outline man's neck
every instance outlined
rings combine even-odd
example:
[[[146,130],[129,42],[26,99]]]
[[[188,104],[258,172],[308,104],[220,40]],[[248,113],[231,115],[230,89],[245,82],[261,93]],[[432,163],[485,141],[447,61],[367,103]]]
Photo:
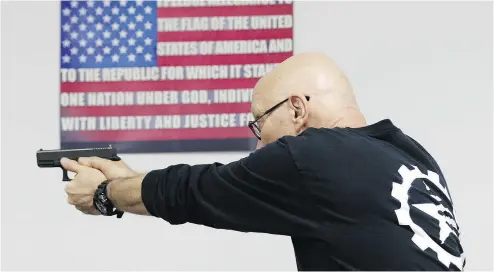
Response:
[[[346,118],[344,119],[339,120],[331,127],[348,128],[358,128],[367,126],[367,124],[364,118],[358,118],[360,119],[352,118]]]
[[[340,117],[334,119],[329,123],[330,127],[331,128],[338,127],[343,128],[347,127],[350,128],[357,128],[367,126],[367,123],[362,113],[356,109],[352,108],[348,108]]]

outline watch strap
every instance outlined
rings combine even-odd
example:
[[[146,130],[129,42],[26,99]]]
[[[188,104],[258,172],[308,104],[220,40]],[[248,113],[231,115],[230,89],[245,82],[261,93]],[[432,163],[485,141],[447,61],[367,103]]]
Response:
[[[110,216],[117,215],[117,219],[122,217],[124,212],[120,211],[116,209],[111,201],[108,197],[107,192],[107,187],[110,181],[106,180],[99,185],[98,186],[94,194],[93,199],[93,205],[102,215],[106,216]]]

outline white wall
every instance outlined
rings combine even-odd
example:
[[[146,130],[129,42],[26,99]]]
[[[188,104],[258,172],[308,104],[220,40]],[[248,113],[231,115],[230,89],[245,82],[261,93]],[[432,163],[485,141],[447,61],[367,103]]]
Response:
[[[388,117],[428,148],[442,166],[451,188],[463,234],[468,270],[492,269],[492,113],[492,4],[487,2],[475,3],[444,2],[440,3],[405,3],[297,2],[295,6],[295,51],[320,50],[332,55],[346,71],[353,82],[363,110],[371,122]],[[2,269],[31,270],[38,269],[95,270],[197,269],[218,270],[260,269],[271,270],[296,270],[295,262],[289,238],[255,234],[242,234],[188,225],[173,227],[161,220],[127,215],[122,219],[84,216],[66,204],[60,170],[43,170],[36,167],[35,151],[40,148],[56,148],[59,144],[58,130],[59,6],[57,2],[19,2],[2,2],[2,178],[2,238]],[[176,163],[210,163],[211,154],[164,154],[160,155],[123,155],[124,159],[137,170],[148,170]],[[227,162],[243,157],[243,153],[216,154],[221,162]]]

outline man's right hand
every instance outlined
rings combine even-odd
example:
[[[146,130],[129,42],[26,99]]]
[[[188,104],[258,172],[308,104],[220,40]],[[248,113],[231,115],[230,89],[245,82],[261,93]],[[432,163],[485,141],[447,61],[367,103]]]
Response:
[[[97,157],[82,157],[77,161],[82,165],[100,170],[104,174],[108,180],[112,180],[124,178],[129,178],[137,176],[138,174],[126,165],[122,160],[118,161],[114,161],[101,158]]]

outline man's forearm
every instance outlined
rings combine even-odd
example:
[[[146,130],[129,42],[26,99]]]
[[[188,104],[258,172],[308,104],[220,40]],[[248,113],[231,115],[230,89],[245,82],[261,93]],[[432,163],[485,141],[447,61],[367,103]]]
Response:
[[[120,179],[116,180],[112,180],[109,184],[107,188],[107,193],[109,198],[112,202],[116,209],[126,212],[142,215],[149,215],[147,210],[143,203],[141,195],[141,188],[145,173],[131,178]]]

